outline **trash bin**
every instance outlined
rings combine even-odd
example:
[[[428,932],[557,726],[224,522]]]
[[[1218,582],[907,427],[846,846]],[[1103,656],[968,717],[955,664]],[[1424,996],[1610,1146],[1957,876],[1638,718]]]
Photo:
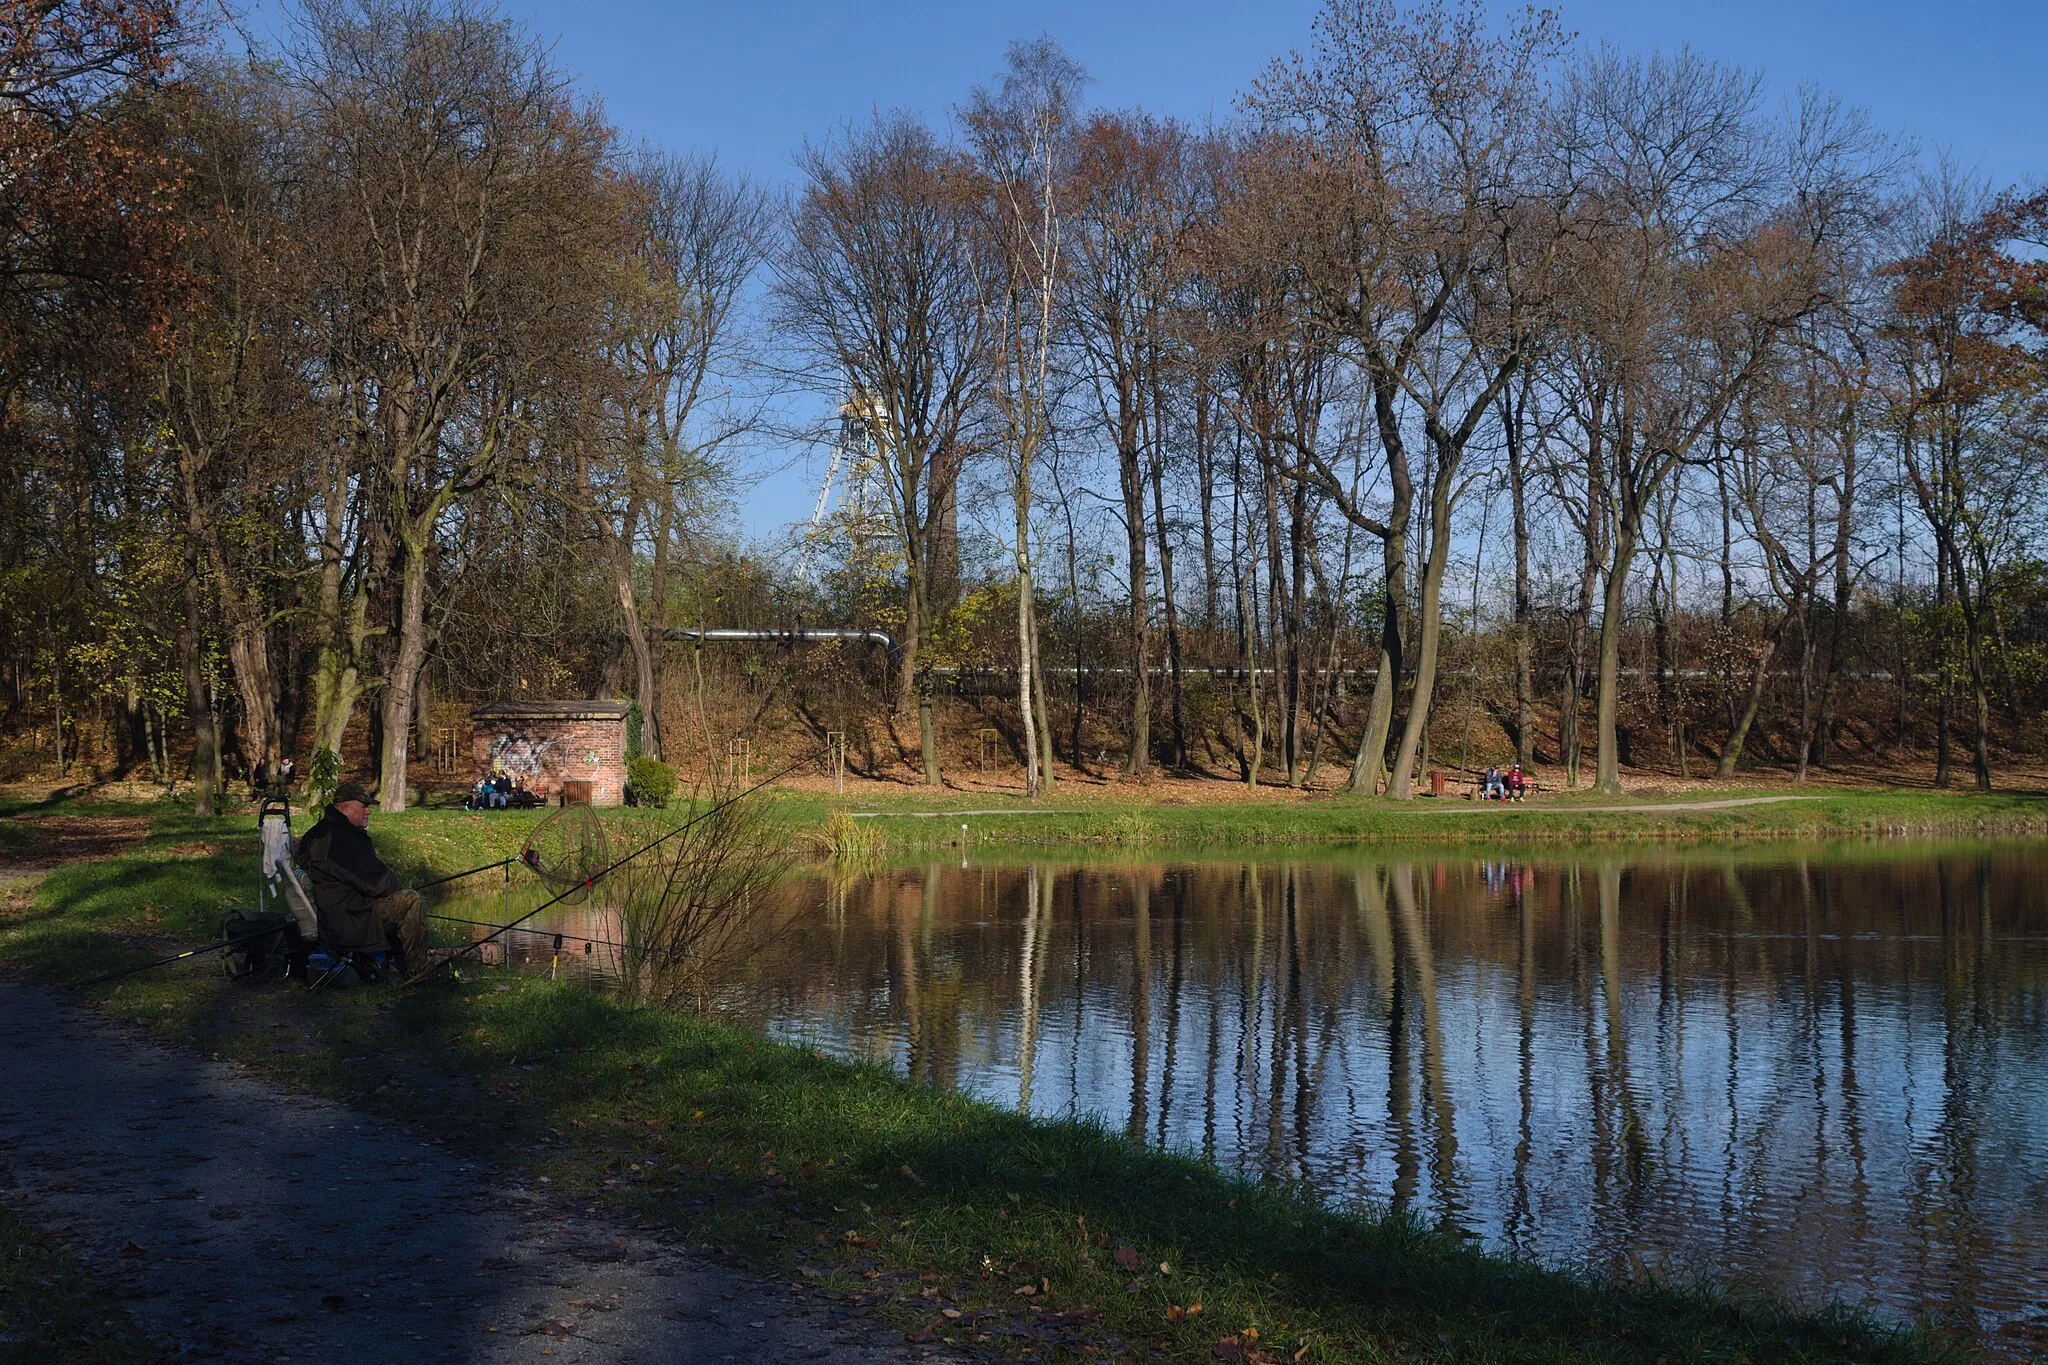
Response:
[[[1439,799],[1445,797],[1446,783],[1446,774],[1440,770],[1431,770],[1429,775],[1431,795]]]

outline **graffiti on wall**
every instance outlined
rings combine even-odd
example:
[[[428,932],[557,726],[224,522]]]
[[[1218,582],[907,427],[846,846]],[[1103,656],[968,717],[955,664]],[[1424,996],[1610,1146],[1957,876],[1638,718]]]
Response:
[[[490,743],[488,752],[491,769],[519,778],[527,778],[542,774],[547,770],[549,757],[556,746],[555,740],[537,740],[522,734],[506,733],[496,736]]]

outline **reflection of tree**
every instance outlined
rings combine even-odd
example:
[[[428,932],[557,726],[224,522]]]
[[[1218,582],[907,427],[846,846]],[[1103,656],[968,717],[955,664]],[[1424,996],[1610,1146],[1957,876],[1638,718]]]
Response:
[[[920,1081],[980,1080],[966,1060],[1019,1058],[1019,1100],[1036,1112],[1071,1103],[1149,1142],[1197,1144],[1228,1168],[1301,1177],[1336,1198],[1375,1197],[1434,1221],[1468,1210],[1472,1225],[1542,1258],[1664,1253],[1679,1271],[1706,1266],[1794,1293],[1840,1293],[2008,1314],[2044,1228],[2029,1183],[2039,1139],[2014,1112],[2044,1063],[2040,950],[2010,937],[2038,908],[2028,866],[1993,857],[1855,864],[1791,856],[1659,862],[1616,857],[1548,867],[1498,900],[1452,863],[1313,862],[1100,868],[916,869],[792,891],[814,907],[816,932],[775,941],[723,999],[824,1034],[849,1052],[884,1038]]]
[[[1141,874],[1130,877],[1134,917],[1130,996],[1130,1033],[1132,1041],[1132,1058],[1129,1112],[1126,1131],[1132,1141],[1142,1143],[1146,1136],[1149,1089],[1150,1037],[1150,928],[1149,878]]]
[[[1599,922],[1608,1065],[1621,1114],[1620,1135],[1625,1175],[1623,1202],[1632,1227],[1641,1219],[1645,1192],[1648,1145],[1630,1071],[1622,996],[1620,929],[1622,866],[1618,860],[1602,860],[1597,873]]]
[[[1164,886],[1169,896],[1171,922],[1167,993],[1164,1023],[1165,1051],[1163,1061],[1156,1140],[1162,1146],[1167,1144],[1175,1079],[1184,977],[1185,926],[1187,903],[1187,879],[1184,871],[1174,870],[1165,875]]]
[[[1052,896],[1057,873],[1034,862],[1026,871],[1025,906],[1019,976],[1021,1035],[1019,1050],[1019,1110],[1030,1113],[1037,1048],[1044,972],[1043,959],[1051,932]]]
[[[1382,1013],[1392,1013],[1395,984],[1391,931],[1385,897],[1384,867],[1357,869],[1352,878],[1357,915],[1365,936]]]
[[[1990,931],[1988,873],[1982,858],[1976,860],[1976,904],[1965,910],[1954,891],[1954,859],[1942,858],[1935,865],[1942,945],[1942,1099],[1933,1148],[1939,1162],[1939,1172],[1930,1172],[1934,1188],[1923,1190],[1919,1213],[1935,1243],[1953,1255],[1951,1292],[1963,1304],[1981,1297],[1982,1275],[1978,1252],[1986,1234],[1978,1224],[1982,1178],[1980,1125],[1992,1068],[1994,1039],[1984,981]]]
[[[1390,881],[1397,924],[1406,943],[1413,977],[1422,1008],[1422,1072],[1425,1103],[1434,1138],[1431,1167],[1431,1182],[1442,1220],[1455,1222],[1464,1212],[1456,1175],[1457,1146],[1454,1109],[1445,1072],[1444,1051],[1433,947],[1417,906],[1413,864],[1396,864]]]
[[[1534,1098],[1533,1078],[1535,1049],[1534,1008],[1536,996],[1533,897],[1523,891],[1515,895],[1517,918],[1518,1093],[1519,1109],[1514,1164],[1512,1207],[1506,1222],[1509,1244],[1520,1250],[1523,1238],[1535,1231],[1529,1184],[1530,1163],[1534,1148],[1533,1110]]]

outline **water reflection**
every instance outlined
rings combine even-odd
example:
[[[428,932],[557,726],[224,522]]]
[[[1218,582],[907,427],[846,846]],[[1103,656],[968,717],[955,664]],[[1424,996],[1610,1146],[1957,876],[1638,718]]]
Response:
[[[2048,933],[2041,852],[2003,851],[1912,858],[1628,859],[1526,863],[1420,859],[975,867],[941,864],[791,884],[798,924],[714,984],[714,1005],[763,1028],[1036,1113],[1092,1115],[1136,1141],[1193,1149],[1243,1173],[1308,1182],[1334,1199],[1402,1210],[1519,1252],[1618,1274],[1695,1274],[1951,1324],[2001,1355],[2048,1349]]]

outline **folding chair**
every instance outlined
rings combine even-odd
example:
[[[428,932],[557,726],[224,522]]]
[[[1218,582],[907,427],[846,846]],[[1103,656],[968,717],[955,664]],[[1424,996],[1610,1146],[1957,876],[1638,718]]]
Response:
[[[310,987],[346,983],[346,974],[351,968],[366,979],[382,970],[384,953],[353,955],[336,947],[321,918],[304,870],[296,862],[296,843],[290,827],[289,803],[280,797],[265,800],[259,815],[261,838],[261,876],[259,880],[259,910],[280,911],[289,917],[287,937],[291,946],[286,975],[304,978]],[[375,959],[368,969],[353,960],[357,956]]]

